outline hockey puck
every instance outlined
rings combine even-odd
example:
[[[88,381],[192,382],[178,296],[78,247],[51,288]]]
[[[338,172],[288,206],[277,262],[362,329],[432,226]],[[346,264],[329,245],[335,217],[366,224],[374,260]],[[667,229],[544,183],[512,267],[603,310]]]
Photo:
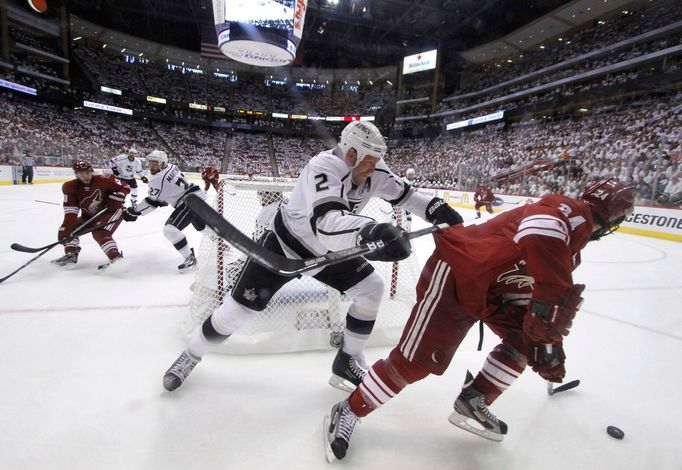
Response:
[[[624,432],[620,429],[614,426],[608,426],[607,429],[607,433],[612,437],[616,439],[623,439],[624,435]]]

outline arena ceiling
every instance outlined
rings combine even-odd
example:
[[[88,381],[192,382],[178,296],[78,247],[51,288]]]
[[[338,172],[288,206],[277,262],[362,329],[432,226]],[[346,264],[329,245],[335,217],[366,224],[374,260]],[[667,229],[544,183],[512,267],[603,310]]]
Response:
[[[373,67],[397,64],[403,56],[439,46],[447,59],[455,60],[457,53],[499,38],[569,2],[564,0],[309,0],[302,45],[302,65],[330,68],[341,67]],[[156,42],[198,52],[203,31],[214,26],[211,0],[72,0],[67,2],[71,13],[102,26]]]

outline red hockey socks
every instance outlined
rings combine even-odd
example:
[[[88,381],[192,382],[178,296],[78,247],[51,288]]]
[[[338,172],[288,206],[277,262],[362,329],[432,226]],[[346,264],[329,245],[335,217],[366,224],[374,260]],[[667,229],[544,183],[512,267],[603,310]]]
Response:
[[[476,389],[484,393],[486,404],[490,405],[517,379],[526,367],[526,358],[518,353],[518,351],[510,346],[503,344],[499,344],[487,357],[482,369],[477,375],[474,380],[473,385]]]
[[[354,392],[350,395],[349,400],[350,408],[357,417],[364,417],[385,403],[396,395],[409,384],[422,379],[428,375],[428,371],[408,361],[396,347],[389,355],[387,359],[377,361],[368,372],[363,381]]]

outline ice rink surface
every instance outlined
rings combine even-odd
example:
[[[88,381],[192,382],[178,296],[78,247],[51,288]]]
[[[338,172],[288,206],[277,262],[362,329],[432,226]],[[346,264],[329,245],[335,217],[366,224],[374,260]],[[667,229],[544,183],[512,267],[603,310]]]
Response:
[[[207,356],[180,390],[171,394],[162,389],[161,376],[185,346],[178,326],[187,317],[193,273],[181,276],[175,267],[183,261],[160,231],[171,210],[164,207],[134,223],[124,223],[114,235],[125,257],[127,272],[97,274],[97,266],[107,259],[88,234],[81,239],[82,252],[76,271],[60,271],[48,261],[63,254],[60,246],[0,285],[0,469],[128,469],[331,469],[324,459],[322,420],[333,404],[346,396],[327,385],[333,350],[279,355]],[[677,393],[682,389],[682,244],[619,234],[589,245],[574,279],[587,284],[586,300],[565,343],[568,379],[581,379],[578,389],[548,397],[543,379],[528,370],[491,408],[510,428],[503,443],[490,442],[452,426],[447,420],[467,369],[477,372],[497,339],[487,331],[482,352],[476,352],[477,328],[467,337],[446,374],[416,383],[357,425],[346,460],[333,466],[350,469],[682,469],[682,410]],[[0,278],[35,256],[10,250],[11,242],[38,247],[54,241],[63,216],[61,207],[35,201],[61,202],[60,184],[0,187]],[[429,237],[415,244],[423,263],[434,245]],[[626,433],[622,442],[606,435],[607,425],[618,425]],[[386,356],[391,348],[368,349],[368,363]],[[186,231],[191,244],[197,248],[201,235],[189,227]],[[474,210],[462,210],[465,220],[473,220]]]

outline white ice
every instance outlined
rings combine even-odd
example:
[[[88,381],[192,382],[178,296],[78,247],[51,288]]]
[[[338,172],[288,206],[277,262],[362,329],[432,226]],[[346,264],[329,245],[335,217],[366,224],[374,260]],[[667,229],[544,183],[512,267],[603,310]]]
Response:
[[[346,395],[326,385],[334,352],[326,351],[279,355],[207,356],[183,387],[173,394],[162,390],[161,375],[184,347],[179,325],[186,316],[193,274],[181,276],[175,268],[182,260],[160,231],[170,209],[166,208],[119,228],[115,237],[125,255],[128,273],[95,273],[105,257],[90,236],[83,237],[81,257],[76,270],[63,272],[48,262],[62,253],[59,247],[0,285],[0,469],[328,469],[323,457],[322,415]],[[576,390],[548,397],[543,380],[528,370],[491,408],[510,428],[503,443],[490,442],[452,426],[447,419],[467,369],[477,372],[497,339],[488,331],[482,352],[476,352],[477,331],[472,330],[444,377],[433,376],[411,386],[357,426],[346,461],[335,464],[338,468],[391,469],[682,469],[682,415],[678,393],[682,388],[682,275],[682,244],[619,234],[588,246],[575,279],[588,285],[586,301],[566,342],[568,378],[583,381]],[[10,250],[12,241],[39,247],[54,240],[62,218],[62,208],[36,201],[61,202],[60,184],[0,187],[0,278],[34,256]],[[607,425],[618,425],[626,433],[622,442],[606,435]],[[416,245],[423,262],[433,247],[426,237]],[[373,348],[367,354],[370,363],[387,355],[389,348]],[[198,246],[200,235],[191,228],[185,230],[192,245]],[[463,210],[468,221],[474,211]]]

